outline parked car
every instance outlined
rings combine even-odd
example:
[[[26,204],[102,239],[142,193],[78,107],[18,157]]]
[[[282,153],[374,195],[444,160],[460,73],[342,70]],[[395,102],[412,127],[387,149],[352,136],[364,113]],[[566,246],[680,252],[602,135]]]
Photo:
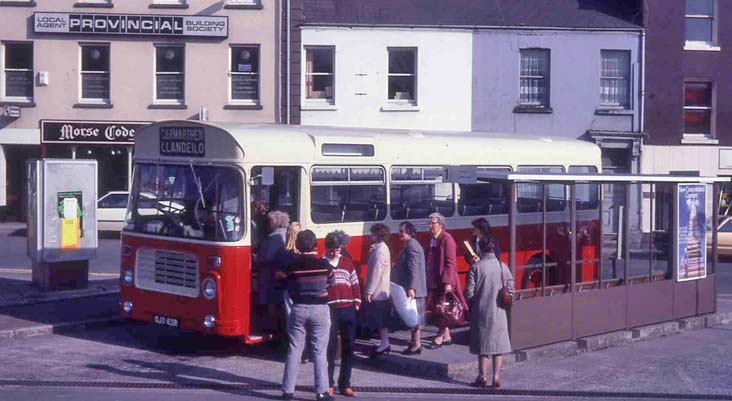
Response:
[[[721,257],[732,257],[732,217],[722,217],[719,221],[717,228],[718,232],[717,241],[718,239],[718,255]],[[711,252],[712,237],[710,231],[707,235],[707,247],[709,252]]]
[[[97,210],[97,223],[99,231],[121,231],[124,226],[129,196],[129,192],[125,191],[110,191],[98,199]]]

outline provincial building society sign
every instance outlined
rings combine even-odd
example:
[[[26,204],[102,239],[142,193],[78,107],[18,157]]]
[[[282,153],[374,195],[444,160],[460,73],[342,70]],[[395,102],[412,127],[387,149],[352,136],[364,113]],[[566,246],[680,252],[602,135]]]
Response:
[[[224,38],[228,36],[228,16],[186,16],[164,15],[112,14],[36,12],[34,16],[34,33],[49,33],[95,35],[125,35],[182,36],[215,37]]]

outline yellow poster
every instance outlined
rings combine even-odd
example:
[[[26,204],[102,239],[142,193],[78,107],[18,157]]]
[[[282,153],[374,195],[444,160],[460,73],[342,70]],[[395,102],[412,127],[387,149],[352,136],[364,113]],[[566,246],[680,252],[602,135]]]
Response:
[[[61,218],[61,249],[63,250],[80,249],[80,218]]]

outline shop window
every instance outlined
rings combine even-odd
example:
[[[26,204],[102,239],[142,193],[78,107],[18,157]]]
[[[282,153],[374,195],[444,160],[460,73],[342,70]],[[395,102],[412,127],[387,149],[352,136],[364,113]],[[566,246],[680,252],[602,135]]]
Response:
[[[109,44],[99,44],[81,44],[81,101],[93,103],[109,103],[110,99],[110,48]]]
[[[427,218],[431,213],[438,212],[447,217],[454,215],[455,208],[452,184],[448,182],[443,182],[444,176],[444,167],[392,167],[391,174],[391,199],[390,203],[391,217],[396,220],[403,219],[414,219]]]
[[[230,50],[230,68],[229,72],[230,80],[230,102],[240,104],[259,104],[259,85],[260,75],[259,71],[260,65],[259,50],[259,46],[232,46]]]
[[[3,43],[3,73],[2,82],[3,86],[2,99],[10,101],[29,102],[33,100],[33,43]]]
[[[460,216],[475,216],[504,214],[508,213],[508,188],[504,183],[496,182],[481,182],[476,184],[460,184],[458,187],[458,212]],[[509,172],[510,168],[478,168],[478,177],[485,173],[504,172]]]
[[[183,104],[185,93],[184,56],[184,46],[174,46],[160,45],[155,47],[155,103]]]
[[[694,137],[712,137],[712,117],[713,113],[712,100],[712,83],[708,82],[686,82],[684,90],[684,135]]]
[[[519,101],[520,105],[542,108],[548,108],[550,96],[549,84],[550,74],[550,49],[520,49],[520,92]]]
[[[417,55],[417,48],[388,48],[388,100],[401,103],[416,104]]]
[[[629,87],[630,81],[630,52],[621,50],[601,50],[601,85],[600,89],[601,101],[601,106],[606,107],[628,109],[630,105]]]
[[[686,0],[685,9],[685,30],[686,48],[692,49],[696,47],[705,48],[714,47],[716,43],[716,0]]]
[[[386,190],[384,172],[382,167],[314,167],[311,172],[311,216],[314,223],[328,223],[382,221],[386,216]]]
[[[323,101],[330,104],[334,104],[334,80],[335,76],[334,65],[334,55],[335,51],[334,47],[306,47],[306,69],[305,73],[306,97],[307,101]]]

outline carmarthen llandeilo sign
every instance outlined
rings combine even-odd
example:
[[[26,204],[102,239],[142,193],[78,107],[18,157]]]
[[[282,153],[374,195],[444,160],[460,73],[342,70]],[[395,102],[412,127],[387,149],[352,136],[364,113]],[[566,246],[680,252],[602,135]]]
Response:
[[[41,120],[41,143],[97,144],[134,144],[136,130],[146,125],[150,122],[124,122],[102,121],[80,121],[58,120]]]
[[[112,14],[37,12],[34,15],[34,33],[41,33],[80,34],[85,35],[126,35],[185,36],[213,37],[224,38],[228,36],[228,16],[187,16],[165,15]]]
[[[164,156],[203,157],[205,157],[205,135],[203,127],[159,127],[159,138],[160,154]]]

